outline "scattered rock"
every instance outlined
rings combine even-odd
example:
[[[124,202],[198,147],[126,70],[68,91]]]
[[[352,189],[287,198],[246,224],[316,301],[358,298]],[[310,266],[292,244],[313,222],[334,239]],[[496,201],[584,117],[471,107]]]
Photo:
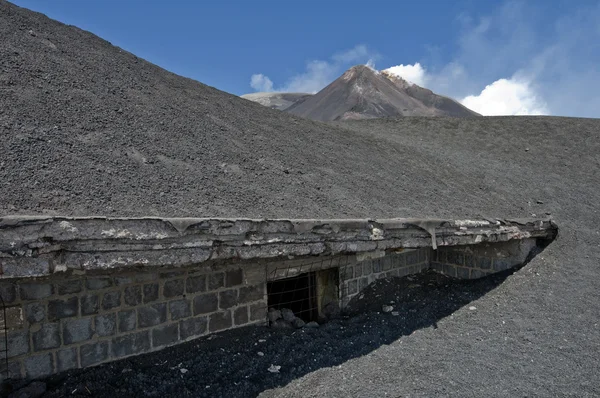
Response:
[[[277,365],[274,365],[272,363],[268,369],[269,372],[274,373],[279,373],[281,366]]]
[[[312,322],[306,323],[304,327],[307,328],[319,328],[319,324],[317,322],[313,321]]]
[[[292,323],[292,327],[293,326],[296,328],[300,328],[304,327],[306,323],[301,319],[296,317]]]
[[[262,352],[260,351],[256,353],[258,354],[257,355],[262,357],[262,356],[266,355]]]
[[[399,316],[399,312],[397,311],[393,311],[390,313],[394,316]]]
[[[477,309],[476,308],[475,306],[470,306],[468,309],[472,311]]]
[[[281,314],[282,316],[284,321],[291,323],[296,319],[296,317],[291,309],[284,308],[281,310]]]
[[[292,323],[287,322],[283,319],[278,319],[278,320],[274,322],[271,326],[274,328],[284,329],[288,329],[294,327],[290,324]]]
[[[271,308],[268,313],[267,315],[268,319],[271,324],[273,323],[282,317],[282,314],[280,310],[278,310]]]
[[[322,312],[324,316],[328,319],[332,319],[337,317],[338,315],[339,317],[340,311],[339,304],[336,302],[331,302],[327,303],[323,308]]]
[[[394,307],[390,305],[383,305],[382,308],[382,312],[387,313],[392,312],[394,309]]]
[[[181,368],[180,371],[182,374],[186,374],[188,371],[189,370],[185,368]]]
[[[265,343],[266,341],[266,339],[259,339],[258,342],[261,343]]]

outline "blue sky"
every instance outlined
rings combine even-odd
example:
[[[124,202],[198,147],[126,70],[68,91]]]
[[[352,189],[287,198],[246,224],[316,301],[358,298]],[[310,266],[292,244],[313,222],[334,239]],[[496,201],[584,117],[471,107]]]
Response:
[[[600,117],[600,0],[487,1],[483,0],[391,1],[281,1],[271,0],[241,1],[76,0],[12,0],[17,4],[90,31],[120,47],[174,72],[237,95],[260,90],[318,91],[352,65],[369,63],[379,70],[388,68],[411,81],[452,97],[485,114],[545,114]]]

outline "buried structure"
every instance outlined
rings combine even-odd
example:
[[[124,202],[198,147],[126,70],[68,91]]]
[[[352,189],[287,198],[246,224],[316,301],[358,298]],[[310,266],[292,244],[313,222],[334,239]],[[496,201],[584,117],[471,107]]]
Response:
[[[161,349],[217,331],[253,324],[302,327],[306,323],[325,320],[347,305],[354,296],[376,279],[413,274],[430,269],[458,278],[473,279],[523,264],[557,236],[557,226],[550,220],[471,220],[457,221],[406,219],[370,220],[296,220],[113,218],[23,217],[14,216],[0,219],[0,237],[2,344],[2,379],[37,378],[71,369],[81,368]]]

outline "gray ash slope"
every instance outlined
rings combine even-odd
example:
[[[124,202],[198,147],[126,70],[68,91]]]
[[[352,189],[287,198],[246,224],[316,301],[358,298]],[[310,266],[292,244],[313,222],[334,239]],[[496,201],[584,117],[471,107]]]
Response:
[[[411,185],[426,184],[431,195],[420,203],[427,207],[435,202],[443,209],[459,213],[463,206],[471,206],[474,212],[486,210],[481,197],[489,197],[496,209],[511,213],[516,210],[539,217],[550,214],[559,225],[559,234],[556,240],[526,266],[489,293],[433,325],[403,337],[364,356],[347,361],[341,366],[320,369],[290,383],[284,387],[264,392],[263,397],[303,397],[460,396],[600,396],[600,270],[600,209],[600,120],[545,117],[506,117],[471,120],[410,118],[348,122],[345,126],[378,139],[392,148],[401,143],[422,160],[423,172],[430,176]],[[410,213],[419,211],[420,204],[410,204]],[[399,173],[413,173],[399,169]]]
[[[435,94],[430,90],[408,82],[401,78],[384,71],[378,72],[364,65],[358,65],[349,69],[341,76],[315,95],[301,99],[286,109],[287,112],[314,120],[323,121],[337,121],[402,116],[437,116],[470,117],[480,116],[459,103],[449,98]]]
[[[600,396],[599,365],[600,329],[600,242],[598,206],[600,202],[600,120],[550,117],[438,118],[408,118],[361,121],[333,126],[305,120],[255,104],[165,71],[131,55],[90,34],[0,1],[0,214],[41,214],[45,212],[75,215],[301,217],[525,217],[550,213],[560,227],[559,236],[544,252],[494,290],[473,303],[477,310],[461,309],[432,328],[423,329],[337,367],[318,370],[266,395],[287,396],[479,395],[490,396],[556,395]]]

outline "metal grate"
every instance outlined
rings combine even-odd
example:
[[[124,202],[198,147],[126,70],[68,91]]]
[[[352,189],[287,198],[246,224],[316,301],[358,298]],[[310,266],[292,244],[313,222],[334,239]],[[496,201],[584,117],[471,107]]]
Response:
[[[345,294],[345,289],[339,289],[340,274],[343,273],[349,262],[348,256],[340,258],[325,258],[314,261],[300,260],[281,263],[274,267],[268,269],[267,282],[267,294],[268,306],[277,310],[288,309],[292,311],[295,316],[307,322],[330,316],[335,309],[339,310],[339,304]]]

